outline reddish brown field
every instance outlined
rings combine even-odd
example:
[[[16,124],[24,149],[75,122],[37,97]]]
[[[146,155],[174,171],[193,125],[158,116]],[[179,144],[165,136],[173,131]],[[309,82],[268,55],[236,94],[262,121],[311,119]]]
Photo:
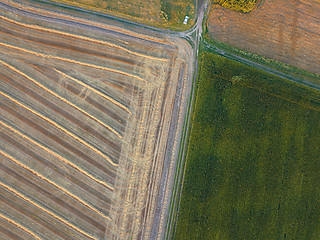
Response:
[[[0,226],[0,239],[126,239],[149,238],[167,146],[169,131],[177,90],[185,92],[185,82],[191,75],[191,56],[187,42],[177,38],[135,29],[126,29],[106,20],[98,21],[40,8],[16,1],[2,1],[0,7]]]
[[[213,5],[208,22],[208,28],[210,36],[217,40],[241,49],[274,59],[315,73],[320,73],[320,0],[265,0],[256,8],[248,14],[244,14],[220,7],[219,5]]]

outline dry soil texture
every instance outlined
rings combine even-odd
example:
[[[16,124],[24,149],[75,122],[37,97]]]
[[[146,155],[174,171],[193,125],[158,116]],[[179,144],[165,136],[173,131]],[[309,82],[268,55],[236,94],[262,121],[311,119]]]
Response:
[[[185,82],[191,75],[189,44],[180,39],[133,28],[126,29],[106,20],[97,21],[72,15],[13,1],[3,0],[0,4],[0,223],[0,239],[132,239],[148,239],[153,220],[155,207],[168,140],[168,133],[173,112],[177,89],[185,91]]]
[[[194,22],[194,7],[196,3],[196,0],[122,0],[118,1],[112,0],[52,0],[52,2],[62,3],[68,5],[91,10],[97,12],[110,14],[119,17],[158,27],[167,28],[172,28],[178,30],[187,30]],[[183,25],[183,20],[187,14],[190,18],[187,25]]]
[[[320,13],[320,0],[265,0],[260,3],[257,8],[247,14],[240,13],[227,9],[225,9],[218,5],[213,5],[208,24],[208,29],[211,37],[219,41],[224,42],[238,48],[242,49],[264,56],[316,73],[320,73]]]
[[[91,8],[98,11],[104,11],[104,12],[108,11],[112,13],[117,13],[123,15],[128,16],[142,20],[153,22],[160,22],[160,15],[161,7],[160,0],[151,0],[147,2],[147,4],[145,0],[123,0],[119,1],[109,0],[54,0],[52,1],[64,3],[81,7],[86,8]]]

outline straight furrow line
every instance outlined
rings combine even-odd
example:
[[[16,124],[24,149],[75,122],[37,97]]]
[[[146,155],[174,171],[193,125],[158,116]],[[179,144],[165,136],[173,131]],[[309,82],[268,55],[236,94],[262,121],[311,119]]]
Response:
[[[62,101],[73,107],[87,116],[100,124],[113,133],[118,137],[121,139],[122,137],[118,132],[109,126],[102,122],[98,119],[88,113],[82,109],[78,107],[66,99],[60,96],[51,90],[47,88],[35,80],[19,70],[13,66],[1,60],[0,59],[0,63],[1,63],[10,69],[14,71],[28,79],[47,92],[51,94]],[[1,42],[0,45],[2,44]]]
[[[76,135],[69,131],[50,119],[45,116],[44,116],[38,112],[35,111],[27,106],[23,105],[23,104],[4,93],[0,91],[0,95],[4,96],[5,97],[16,104],[27,110],[44,120],[48,122],[63,132],[69,136],[70,136],[93,151],[105,159],[111,164],[116,167],[119,165],[115,163],[108,157],[99,150],[80,138],[76,136]]]
[[[108,53],[111,51],[101,51],[101,47],[98,51],[93,49],[89,46],[83,47],[83,41],[79,41],[79,45],[74,40],[70,42],[66,41],[63,37],[62,39],[54,40],[55,37],[48,36],[54,39],[47,40],[42,38],[43,35],[46,35],[46,33],[40,32],[41,36],[33,36],[35,31],[33,31],[30,33],[22,33],[20,29],[13,29],[11,25],[9,26],[0,26],[0,32],[3,37],[7,36],[12,38],[20,42],[22,41],[26,41],[26,43],[40,45],[39,47],[50,48],[51,52],[57,50],[64,53],[64,51],[70,52],[72,54],[77,54],[86,56],[93,56],[94,59],[99,58],[116,63],[122,64],[131,68],[136,66],[135,62],[136,62],[133,58],[131,59],[120,56],[117,54]],[[143,69],[143,66],[137,67]]]
[[[35,202],[33,200],[19,192],[7,185],[0,181],[0,186],[8,190],[8,191],[13,193],[17,196],[26,201],[48,214],[54,218],[57,219],[64,224],[73,229],[88,237],[88,238],[96,240],[96,239],[98,239],[93,236],[67,221],[63,219],[63,218],[59,216]]]
[[[94,177],[93,175],[82,169],[75,164],[66,159],[48,148],[44,146],[33,140],[27,136],[3,122],[1,121],[0,120],[0,125],[1,125],[18,135],[24,139],[32,143],[46,152],[55,157],[66,164],[74,168],[78,171],[91,179],[96,182],[104,186],[113,191],[115,189],[106,183]]]
[[[104,191],[99,191],[93,188],[91,181],[82,180],[76,177],[72,174],[64,167],[59,165],[58,167],[54,162],[48,160],[51,156],[42,157],[40,152],[30,146],[25,146],[28,144],[24,144],[22,140],[13,136],[10,137],[5,131],[0,131],[0,146],[3,140],[5,144],[6,143],[10,145],[11,151],[17,151],[20,156],[26,155],[28,159],[35,163],[40,163],[41,167],[43,165],[48,169],[52,170],[56,173],[58,173],[57,178],[64,178],[71,182],[70,183],[91,194],[92,198],[97,198],[102,201],[106,204],[105,208],[108,212],[111,202],[111,200],[107,196],[112,195],[107,193]],[[16,140],[12,139],[15,138]]]
[[[2,19],[8,22],[10,22],[24,27],[42,31],[49,32],[49,33],[58,34],[66,36],[80,39],[100,44],[105,45],[116,48],[134,55],[145,58],[161,61],[168,61],[168,59],[164,58],[159,58],[146,55],[135,52],[115,44],[112,44],[106,41],[99,40],[87,37],[69,33],[64,32],[52,29],[50,29],[34,25],[22,23],[9,19],[3,16],[0,16],[0,19]]]
[[[111,29],[115,31],[115,32],[124,33],[127,35],[134,36],[138,36],[136,37],[146,39],[159,43],[167,43],[168,40],[166,41],[160,39],[154,40],[155,38],[148,35],[138,34],[140,33],[135,32],[135,33],[124,28],[120,28],[115,26],[105,24],[105,23],[93,21],[89,19],[79,18],[74,16],[56,12],[50,10],[42,9],[37,8],[29,6],[21,5],[21,3],[11,3],[10,1],[11,4],[16,6],[16,8],[22,8],[29,11],[33,12],[37,12],[37,13],[42,15],[43,16],[54,16],[61,19],[71,20],[71,21],[84,23],[85,24],[88,22],[90,26],[97,26],[105,29],[107,25],[108,29]],[[172,43],[170,40],[168,44]]]
[[[28,96],[32,99],[31,105],[33,101],[38,101],[35,106],[42,107],[37,105],[39,103],[41,103],[43,107],[48,108],[47,110],[50,112],[53,111],[57,114],[60,115],[87,132],[91,133],[92,137],[96,138],[100,140],[112,148],[116,151],[120,151],[119,144],[115,143],[115,140],[107,138],[104,134],[100,134],[101,130],[96,129],[96,127],[91,124],[87,125],[88,121],[81,121],[81,119],[77,118],[75,114],[69,111],[65,110],[60,106],[62,104],[55,104],[49,100],[47,96],[43,96],[46,94],[40,94],[35,91],[25,87],[25,84],[19,82],[22,82],[18,80],[13,80],[13,79],[0,73],[0,82],[3,81],[12,86],[8,86],[9,88],[13,87],[13,91],[15,89],[20,91]],[[78,133],[80,130],[71,126],[71,128],[75,130]],[[14,115],[20,114],[17,111]],[[12,113],[14,112],[12,108]],[[61,121],[62,119],[59,117]],[[35,125],[35,123],[32,124]],[[63,124],[65,123],[60,123]]]
[[[3,43],[5,42],[0,42],[0,45],[9,48],[24,52],[29,54],[36,55],[36,56],[50,59],[54,59],[62,61],[76,64],[101,70],[117,73],[121,75],[124,75],[129,77],[134,78],[140,81],[145,82],[146,82],[146,80],[141,78],[141,77],[128,73],[118,70],[102,66],[92,64],[78,61],[62,57],[54,56],[49,54],[45,54],[37,52],[23,48],[19,47],[9,44]]]
[[[42,238],[41,238],[31,231],[25,227],[15,221],[14,220],[7,217],[0,213],[0,218],[4,219],[5,220],[18,228],[22,230],[33,237],[34,239],[38,240],[42,240]]]
[[[104,94],[87,84],[77,79],[66,74],[65,73],[58,70],[54,68],[55,71],[64,76],[72,80],[85,87],[86,87],[95,93],[109,101],[121,108],[125,110],[131,115],[132,115],[131,111],[125,106],[119,102],[108,96]]]
[[[104,218],[105,218],[108,220],[110,220],[110,218],[99,211],[88,203],[84,201],[63,187],[59,185],[47,178],[41,174],[30,168],[8,154],[4,152],[0,149],[0,154],[1,154],[12,161],[13,162],[26,170],[30,172],[36,176],[52,185],[62,191],[82,204],[90,209]]]

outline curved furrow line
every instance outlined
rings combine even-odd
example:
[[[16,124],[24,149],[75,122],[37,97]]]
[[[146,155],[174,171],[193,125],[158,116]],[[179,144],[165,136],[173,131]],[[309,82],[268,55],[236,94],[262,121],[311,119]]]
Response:
[[[103,98],[109,101],[119,107],[123,109],[129,113],[131,116],[132,114],[132,112],[125,106],[119,102],[110,97],[105,94],[102,93],[96,89],[85,83],[75,78],[70,76],[65,73],[58,70],[54,68],[54,70],[63,76],[68,78],[85,87],[89,89]]]
[[[80,138],[60,125],[43,115],[36,111],[21,103],[15,99],[6,94],[0,90],[0,94],[21,107],[29,111],[52,125],[69,136],[76,140],[87,147],[94,152],[103,158],[108,162],[114,166],[115,166],[113,161],[107,156],[101,152],[101,151],[85,141]]]
[[[4,219],[5,220],[11,224],[22,230],[31,236],[35,239],[38,240],[42,240],[42,238],[41,238],[36,234],[27,228],[10,218],[0,213],[0,218]]]
[[[119,133],[108,125],[96,118],[77,106],[66,99],[57,94],[51,90],[47,88],[29,76],[19,70],[13,66],[7,63],[2,60],[0,60],[0,64],[1,63],[10,69],[21,75],[31,81],[39,87],[64,102],[81,112],[88,117],[92,119],[100,124],[113,133],[118,137],[121,139],[122,137]],[[112,163],[116,166],[118,165],[116,163]],[[1,41],[0,44],[1,46]]]
[[[49,215],[58,220],[64,224],[82,234],[90,239],[92,239],[96,240],[97,238],[79,228],[78,227],[59,216],[37,203],[25,195],[23,194],[11,187],[1,181],[0,182],[0,186],[10,192],[29,203],[34,206],[38,208]]]
[[[69,196],[96,213],[101,216],[107,220],[110,220],[110,217],[102,213],[90,204],[80,198],[72,193],[64,187],[60,186],[54,182],[44,176],[40,173],[39,173],[25,165],[10,155],[0,149],[0,154],[2,155],[24,169],[36,176],[42,180],[48,183],[67,194]]]
[[[143,91],[142,88],[142,86],[140,86],[137,84],[133,84],[125,83],[115,79],[102,79],[100,80],[101,86],[105,86],[109,88],[112,88],[121,93],[128,94],[139,93],[137,92]],[[91,76],[89,75],[89,77],[93,77]]]
[[[83,174],[91,179],[96,182],[104,186],[113,191],[114,191],[114,188],[105,182],[101,180],[98,179],[91,174],[79,167],[77,165],[58,154],[41,144],[22,133],[8,125],[0,120],[0,125],[1,125],[12,132],[18,135],[24,139],[30,142],[43,150],[61,161],[77,170],[79,172]]]
[[[55,86],[60,85],[64,90],[68,91],[68,95],[82,100],[90,104],[90,108],[96,109],[105,114],[116,122],[116,125],[119,124],[121,125],[112,127],[119,130],[116,130],[121,133],[124,131],[124,124],[127,117],[128,112],[120,108],[121,112],[117,111],[117,107],[112,103],[106,99],[102,98],[103,101],[99,101],[101,97],[97,94],[91,94],[92,91],[88,89],[83,86],[78,86],[84,88],[80,91],[77,86],[74,86],[75,81],[70,81],[65,77],[61,77],[62,75],[58,73],[55,69],[65,73],[66,69],[62,66],[45,66],[41,66],[35,63],[24,62],[26,65],[31,67],[33,71],[39,73],[38,79],[40,79],[51,85],[46,79],[50,80]],[[91,83],[84,83],[90,86],[94,86],[94,88],[102,94],[109,96],[109,93],[113,99],[122,97],[124,102],[120,104],[125,106],[129,106],[131,97],[132,97],[131,93],[117,93],[116,89],[108,87],[108,93],[104,92],[103,86],[98,79],[91,80],[89,76],[81,74],[80,70],[75,71],[71,70],[72,73],[76,73],[76,75],[80,74],[81,78],[77,80],[82,81],[87,80]],[[71,73],[68,73],[69,77]],[[105,121],[108,122],[107,118]],[[116,100],[119,102],[121,100]],[[104,117],[99,117],[104,119]],[[115,94],[114,96],[111,95]]]

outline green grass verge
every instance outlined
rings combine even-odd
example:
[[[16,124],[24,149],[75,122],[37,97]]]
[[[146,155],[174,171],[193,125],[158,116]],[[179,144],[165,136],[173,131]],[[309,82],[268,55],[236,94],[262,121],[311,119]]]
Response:
[[[195,21],[195,9],[194,0],[153,0],[149,1],[141,0],[123,0],[119,1],[109,0],[51,0],[52,2],[56,2],[78,7],[102,13],[106,13],[141,23],[147,24],[151,26],[173,30],[178,30],[180,31],[189,29]],[[187,25],[183,24],[183,20],[187,14],[190,18]]]
[[[311,240],[320,238],[320,188],[319,184],[320,174],[320,93],[312,89],[280,78],[248,66],[205,51],[201,57],[199,81],[190,137],[187,154],[187,162],[177,227],[175,238],[184,240],[191,239],[224,239],[228,240],[287,239]]]
[[[160,0],[161,4],[161,19],[160,21],[162,26],[168,28],[172,30],[186,30],[190,28],[191,26],[195,21],[195,5],[194,7],[195,1],[193,0]],[[184,25],[183,22],[185,16],[189,16],[188,24]]]
[[[204,28],[205,39],[210,45],[215,46],[227,52],[231,53],[249,60],[263,65],[274,69],[281,72],[292,76],[299,79],[303,82],[307,82],[316,85],[320,86],[320,74],[313,73],[293,66],[262,56],[240,49],[231,46],[222,42],[219,42],[209,37],[208,34],[207,25],[205,25]]]

